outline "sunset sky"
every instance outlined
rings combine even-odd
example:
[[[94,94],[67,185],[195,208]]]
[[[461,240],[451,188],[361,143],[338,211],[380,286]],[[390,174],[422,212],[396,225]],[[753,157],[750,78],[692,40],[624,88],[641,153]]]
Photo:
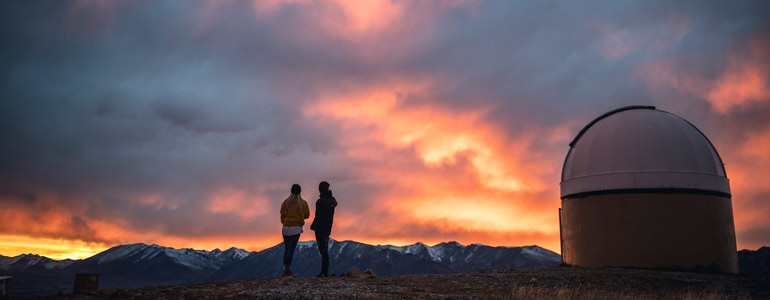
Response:
[[[731,186],[738,248],[755,249],[770,242],[770,1],[755,1],[401,1],[377,0],[159,1],[80,1],[2,1],[0,12],[0,254],[10,256],[31,252],[55,258],[84,258],[118,244],[143,242],[172,247],[265,249],[281,242],[279,208],[293,183],[300,184],[313,212],[319,180],[329,181],[338,201],[332,238],[378,244],[437,243],[447,241],[504,246],[538,245],[559,252],[558,216],[560,171],[571,140],[586,123],[609,110],[632,104],[652,105],[686,118],[710,138],[723,159]],[[306,225],[301,241],[313,239]]]

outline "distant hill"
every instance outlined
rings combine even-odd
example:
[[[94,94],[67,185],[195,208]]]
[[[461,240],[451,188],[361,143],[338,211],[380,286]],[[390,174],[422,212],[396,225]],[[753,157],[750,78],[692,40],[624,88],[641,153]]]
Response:
[[[63,269],[76,261],[68,259],[64,260],[55,260],[42,256],[34,254],[23,254],[13,257],[8,257],[0,255],[0,274],[5,273],[10,273],[22,271],[41,270],[46,270]]]
[[[41,295],[70,291],[75,273],[100,273],[100,288],[124,287],[131,288],[197,283],[215,280],[240,279],[260,277],[277,277],[281,274],[283,249],[282,244],[257,252],[250,252],[236,248],[208,251],[188,249],[176,249],[155,245],[132,244],[117,246],[86,259],[58,261],[35,255],[22,255],[14,257],[0,256],[0,275],[14,275],[10,288],[13,295]],[[525,268],[557,266],[561,260],[558,254],[537,246],[515,247],[493,247],[477,244],[465,246],[455,242],[443,243],[431,247],[421,243],[403,247],[388,245],[371,245],[350,241],[330,241],[331,273],[343,274],[353,267],[375,270],[380,276],[415,274],[441,274],[486,269]],[[315,241],[300,242],[295,253],[292,269],[300,277],[314,276],[320,269],[320,258]]]
[[[770,274],[770,247],[761,247],[755,251],[751,250],[742,250],[738,252],[739,264],[740,273],[746,275],[757,275]]]

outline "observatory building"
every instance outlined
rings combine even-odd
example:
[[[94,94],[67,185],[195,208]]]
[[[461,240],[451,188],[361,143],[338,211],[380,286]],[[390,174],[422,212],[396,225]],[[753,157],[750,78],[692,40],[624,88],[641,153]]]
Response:
[[[630,106],[611,111],[588,123],[572,141],[563,166],[561,182],[561,205],[560,214],[563,262],[572,266],[601,267],[607,266],[624,267],[678,269],[717,269],[725,272],[738,273],[738,264],[730,188],[722,161],[715,148],[702,132],[679,116],[647,106]]]

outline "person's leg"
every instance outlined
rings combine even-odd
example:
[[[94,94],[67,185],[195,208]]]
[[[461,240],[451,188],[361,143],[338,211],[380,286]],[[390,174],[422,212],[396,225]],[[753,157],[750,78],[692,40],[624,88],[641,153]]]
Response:
[[[284,265],[288,268],[291,264],[296,247],[297,246],[300,235],[298,234],[296,235],[288,236],[284,236],[284,243],[285,247],[284,258]]]
[[[330,258],[329,257],[328,244],[329,236],[326,236],[322,238],[323,244],[320,252],[322,257],[322,273],[328,275],[329,263]]]
[[[322,265],[321,271],[319,275],[328,275],[329,262],[328,245],[329,235],[320,234],[316,231],[316,240],[320,255],[321,255]]]
[[[287,236],[283,235],[284,251],[283,260],[284,268],[286,269],[290,263],[291,262],[290,258],[287,263],[287,261],[289,250],[289,244],[288,239],[289,241],[289,236]]]

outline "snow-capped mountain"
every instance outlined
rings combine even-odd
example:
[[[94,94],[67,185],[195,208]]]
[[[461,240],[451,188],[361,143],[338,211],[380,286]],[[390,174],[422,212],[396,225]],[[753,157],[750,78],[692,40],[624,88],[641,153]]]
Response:
[[[114,246],[87,259],[58,261],[35,255],[7,258],[0,258],[0,263],[4,265],[10,264],[10,269],[4,272],[0,265],[0,275],[10,275],[15,277],[12,289],[19,295],[42,295],[71,290],[74,273],[99,273],[99,288],[125,287],[130,288],[193,283],[202,282],[214,272],[224,266],[240,260],[253,253],[241,249],[233,248],[223,251],[217,249],[210,251],[187,249],[177,249],[155,245],[137,244]]]
[[[100,286],[107,287],[121,287],[130,288],[144,286],[191,283],[202,282],[214,272],[226,265],[238,262],[252,253],[241,249],[233,248],[223,251],[216,249],[212,251],[196,250],[188,248],[178,249],[155,245],[136,244],[116,246],[80,262],[67,269],[81,272],[100,273]]]
[[[329,243],[330,265],[330,273],[344,274],[353,267],[357,267],[362,270],[371,268],[380,275],[433,274],[451,273],[454,271],[438,262],[420,257],[404,251],[398,251],[385,246],[376,246],[350,241],[339,242],[331,239]],[[280,276],[282,270],[283,244],[279,244],[254,254],[244,259],[240,263],[227,265],[213,274],[209,279],[216,280],[241,279],[259,277],[269,277]],[[300,242],[295,250],[292,270],[298,276],[315,276],[320,270],[320,257],[315,241]]]
[[[242,259],[252,254],[253,253],[242,249],[232,247],[224,251],[218,249],[214,249],[210,254],[214,256],[217,260],[224,261],[228,261],[233,260]]]
[[[378,245],[378,247],[397,251],[401,253],[412,254],[426,260],[430,260],[441,263],[456,272],[463,272],[484,269],[527,268],[549,266],[558,266],[561,261],[560,255],[546,249],[536,246],[512,247],[494,247],[478,244],[465,246],[453,241],[442,243],[432,246],[428,246],[422,243],[418,243],[403,247],[388,245]]]
[[[14,257],[8,257],[0,255],[0,271],[12,272],[35,269],[36,270],[47,270],[62,269],[70,265],[76,261],[68,259],[64,260],[55,260],[42,256],[34,254],[22,254]]]
[[[208,270],[215,270],[225,265],[242,259],[252,253],[241,249],[233,248],[223,251],[216,249],[212,251],[198,250],[187,248],[179,249],[139,243],[135,244],[116,246],[85,260],[87,264],[98,266],[105,266],[128,263],[132,266],[139,264],[144,264],[148,262],[157,263],[161,262],[175,265],[197,271]]]
[[[477,244],[465,246],[455,242],[443,243],[431,246],[420,243],[407,246],[379,245],[375,246],[351,241],[340,241],[330,240],[329,248],[330,258],[330,273],[343,274],[353,267],[364,269],[371,268],[381,275],[436,274],[470,271],[481,269],[524,268],[558,266],[562,260],[558,254],[537,246],[515,247],[491,247]],[[282,270],[283,245],[279,244],[248,257],[239,263],[225,266],[210,277],[216,280],[279,276]],[[292,270],[299,276],[313,276],[320,271],[320,256],[314,241],[299,243],[294,255]]]

